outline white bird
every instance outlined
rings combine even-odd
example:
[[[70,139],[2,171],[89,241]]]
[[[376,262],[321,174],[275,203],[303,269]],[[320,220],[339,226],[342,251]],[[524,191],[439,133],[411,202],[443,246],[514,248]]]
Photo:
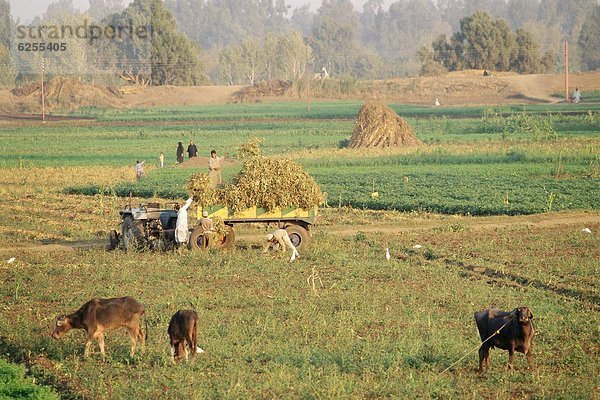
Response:
[[[418,249],[422,248],[423,246],[419,244],[417,244],[413,246],[413,248]]]
[[[389,248],[386,248],[386,254],[385,256],[387,261],[389,261],[391,258],[390,251],[389,253]]]
[[[592,232],[589,228],[584,228],[583,227],[582,232],[589,234],[593,233]]]
[[[6,261],[8,264],[12,263],[17,259],[14,257],[12,257]]]
[[[197,346],[196,351],[196,353],[201,354],[201,353],[205,353],[205,351],[201,348]]]

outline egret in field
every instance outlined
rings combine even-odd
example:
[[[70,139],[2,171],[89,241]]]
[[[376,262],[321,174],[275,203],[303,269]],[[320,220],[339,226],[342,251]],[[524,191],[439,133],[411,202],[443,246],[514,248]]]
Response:
[[[385,256],[387,261],[390,261],[391,257],[390,252],[388,247],[386,247],[386,254]]]
[[[592,232],[589,228],[585,227],[587,228],[583,228],[582,231],[582,232],[587,234],[591,234]]]
[[[13,263],[16,259],[15,257],[12,257],[6,261],[9,265],[10,264]]]
[[[419,249],[423,247],[422,245],[418,244],[417,244],[412,247],[415,249]]]

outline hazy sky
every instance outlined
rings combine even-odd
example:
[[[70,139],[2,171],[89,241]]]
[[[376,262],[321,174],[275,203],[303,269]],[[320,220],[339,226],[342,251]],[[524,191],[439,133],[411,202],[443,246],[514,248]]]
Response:
[[[55,0],[9,0],[11,7],[11,12],[14,18],[20,18],[22,23],[27,22],[34,18],[35,16],[43,14],[49,4],[53,3]],[[321,0],[286,0],[286,3],[292,6],[292,9],[306,4],[310,4],[312,10],[317,10],[321,3]],[[73,0],[74,5],[83,11],[89,7],[89,0]],[[361,10],[363,4],[368,0],[351,0],[357,9]],[[388,5],[394,1],[392,0],[384,0],[384,4]],[[128,3],[132,0],[123,0],[123,3]]]

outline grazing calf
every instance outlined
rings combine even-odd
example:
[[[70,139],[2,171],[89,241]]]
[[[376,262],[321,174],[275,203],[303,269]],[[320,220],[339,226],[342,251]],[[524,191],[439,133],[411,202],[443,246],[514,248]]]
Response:
[[[87,333],[87,338],[84,355],[85,357],[89,356],[93,339],[97,339],[103,359],[105,359],[104,332],[109,330],[116,329],[123,327],[127,329],[132,344],[131,353],[132,357],[135,353],[136,344],[139,340],[144,347],[146,339],[140,327],[140,318],[144,313],[144,307],[134,299],[129,297],[102,299],[94,298],[83,305],[80,309],[73,313],[68,315],[62,315],[57,318],[52,337],[59,340],[67,332],[72,329],[84,329]]]
[[[182,360],[183,358],[188,359],[189,353],[191,353],[193,358],[197,352],[200,353],[204,351],[197,346],[197,330],[199,318],[197,313],[192,310],[178,310],[172,317],[169,324],[168,331],[171,347],[171,352],[174,363]]]
[[[519,307],[510,312],[501,311],[497,308],[492,306],[489,310],[485,310],[474,314],[477,326],[482,342],[483,342],[479,350],[479,372],[483,374],[483,369],[484,361],[489,371],[490,365],[490,348],[496,347],[509,351],[509,357],[508,368],[513,369],[514,354],[515,350],[526,355],[529,368],[533,368],[532,341],[535,332],[532,321],[533,317],[531,310],[527,307]]]

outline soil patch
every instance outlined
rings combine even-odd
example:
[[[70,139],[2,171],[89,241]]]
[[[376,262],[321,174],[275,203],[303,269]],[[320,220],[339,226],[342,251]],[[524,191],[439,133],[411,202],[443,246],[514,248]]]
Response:
[[[206,169],[208,172],[208,165],[210,157],[195,157],[191,158],[186,158],[182,164],[176,164],[176,167],[181,168],[185,168]],[[231,158],[226,158],[221,162],[222,168],[230,167],[238,164],[238,160]]]

